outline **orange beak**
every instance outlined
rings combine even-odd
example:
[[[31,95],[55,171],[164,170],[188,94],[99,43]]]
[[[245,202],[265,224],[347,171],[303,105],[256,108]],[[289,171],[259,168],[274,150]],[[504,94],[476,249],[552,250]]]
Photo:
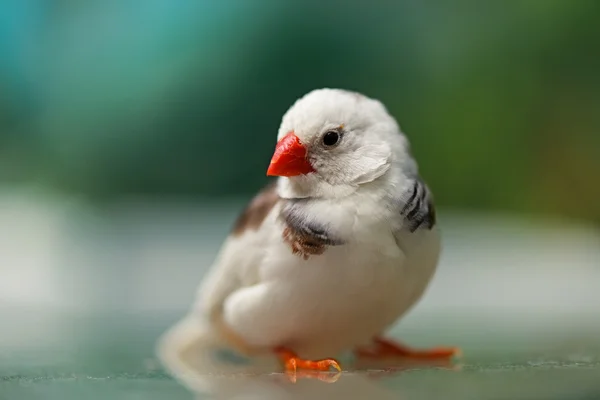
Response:
[[[305,146],[301,144],[297,136],[292,131],[278,141],[276,148],[267,171],[267,176],[283,176],[288,177],[306,174],[315,171],[312,166],[306,158],[307,152]]]

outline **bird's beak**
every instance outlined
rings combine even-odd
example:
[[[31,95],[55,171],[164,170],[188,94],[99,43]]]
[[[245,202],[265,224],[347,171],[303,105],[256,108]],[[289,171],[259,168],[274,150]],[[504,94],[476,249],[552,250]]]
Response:
[[[292,131],[278,141],[267,172],[267,176],[283,176],[288,177],[306,174],[314,171],[313,167],[306,158],[307,152],[306,147],[300,143],[299,139]]]

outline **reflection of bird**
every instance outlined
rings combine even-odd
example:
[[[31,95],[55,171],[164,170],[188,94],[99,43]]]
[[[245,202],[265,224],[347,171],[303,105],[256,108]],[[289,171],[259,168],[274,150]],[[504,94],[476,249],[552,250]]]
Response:
[[[335,374],[313,371],[301,371],[321,374],[335,379],[330,380],[322,379],[336,384],[326,385],[312,379],[295,380],[295,375],[271,373],[276,366],[272,357],[255,357],[252,363],[244,363],[234,362],[218,355],[218,351],[224,344],[213,328],[204,321],[188,316],[173,327],[161,338],[158,348],[158,354],[163,364],[176,378],[201,399],[207,398],[240,399],[389,399],[400,399],[398,389],[392,392],[384,385],[379,384],[377,378],[389,378],[395,376],[403,370],[418,367],[418,364],[408,363],[398,369],[385,371],[380,369],[382,365],[375,363],[371,365],[369,371],[356,371],[352,373],[339,373]]]
[[[240,217],[200,289],[198,301],[193,313],[199,318],[205,318],[239,350],[252,353],[274,350],[290,370],[298,368],[322,370],[340,367],[336,360],[329,358],[317,361],[311,359],[333,356],[343,351],[353,349],[360,355],[374,357],[389,355],[448,358],[455,354],[455,349],[449,348],[415,351],[384,339],[379,335],[419,300],[436,268],[440,247],[432,196],[427,186],[420,178],[406,138],[381,103],[357,93],[334,89],[314,90],[296,102],[284,116],[278,134],[278,141],[267,174],[279,177],[277,182],[260,192]]]

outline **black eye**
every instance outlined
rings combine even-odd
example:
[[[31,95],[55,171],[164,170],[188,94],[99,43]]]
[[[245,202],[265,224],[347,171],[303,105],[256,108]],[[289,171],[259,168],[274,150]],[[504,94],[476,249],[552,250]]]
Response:
[[[340,136],[338,132],[334,131],[328,131],[323,137],[323,144],[326,146],[332,146],[336,144],[339,140]]]

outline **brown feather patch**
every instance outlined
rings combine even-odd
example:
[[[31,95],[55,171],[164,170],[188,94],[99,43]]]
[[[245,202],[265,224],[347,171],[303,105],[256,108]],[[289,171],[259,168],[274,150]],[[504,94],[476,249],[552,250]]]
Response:
[[[310,255],[318,255],[323,254],[326,248],[325,244],[321,243],[307,235],[295,231],[288,225],[283,231],[282,235],[283,239],[291,248],[293,254],[301,256],[304,260],[308,259]]]
[[[232,233],[235,237],[240,235],[249,229],[256,230],[260,227],[265,218],[280,199],[276,190],[276,183],[273,182],[260,191],[253,199],[236,221],[233,227]]]

